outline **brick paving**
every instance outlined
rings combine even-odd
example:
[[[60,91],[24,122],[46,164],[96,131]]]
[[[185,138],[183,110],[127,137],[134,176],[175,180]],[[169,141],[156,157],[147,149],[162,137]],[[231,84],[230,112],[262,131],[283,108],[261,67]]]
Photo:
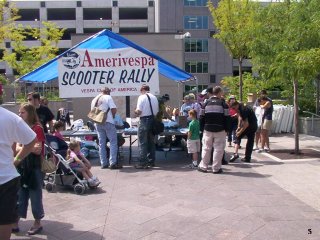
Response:
[[[44,190],[44,203],[46,215],[42,222],[44,230],[41,234],[31,237],[25,235],[32,222],[32,215],[30,211],[26,220],[22,220],[20,226],[21,230],[20,234],[12,234],[12,239],[43,239],[58,240],[71,239],[75,240],[122,239],[180,239],[224,239],[228,240],[235,239],[251,240],[282,239],[298,240],[305,239],[320,239],[320,160],[314,158],[300,160],[284,161],[266,153],[253,153],[253,163],[243,163],[237,162],[224,166],[224,173],[219,175],[208,173],[201,173],[188,167],[190,160],[184,152],[169,152],[166,159],[163,152],[157,152],[158,161],[157,167],[150,170],[137,170],[127,164],[128,156],[126,151],[124,169],[118,170],[100,169],[97,159],[92,161],[94,165],[93,171],[100,179],[102,183],[98,190],[91,190],[81,196],[75,194],[73,190],[59,187],[52,194]],[[293,135],[275,135],[270,138],[272,149],[294,148]],[[304,135],[300,135],[301,147],[320,151],[320,138]],[[134,155],[138,151],[134,146]],[[227,147],[229,154],[233,150]],[[245,151],[241,148],[240,155]]]

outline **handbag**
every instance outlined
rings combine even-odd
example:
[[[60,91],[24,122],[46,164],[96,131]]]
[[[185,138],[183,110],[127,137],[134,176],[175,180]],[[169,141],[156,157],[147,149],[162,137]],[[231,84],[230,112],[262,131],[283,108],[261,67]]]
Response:
[[[89,119],[96,123],[101,124],[105,123],[108,112],[110,108],[108,108],[107,112],[105,112],[99,109],[99,107],[97,105],[99,100],[102,95],[96,100],[95,107],[89,111],[88,115],[87,115]]]
[[[42,160],[41,165],[42,163],[41,167],[41,171],[44,173],[52,173],[56,171],[57,169],[57,167],[55,161],[53,157],[43,157]]]
[[[151,112],[154,117],[153,116],[153,120],[152,129],[151,130],[154,135],[158,135],[164,131],[164,124],[154,116],[153,111],[150,98],[148,94],[146,94],[148,98],[151,110]]]

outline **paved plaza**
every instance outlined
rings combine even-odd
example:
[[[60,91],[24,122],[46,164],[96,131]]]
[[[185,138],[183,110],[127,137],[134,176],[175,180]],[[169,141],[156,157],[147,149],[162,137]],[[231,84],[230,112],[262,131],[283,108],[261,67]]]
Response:
[[[96,158],[93,162],[93,171],[100,179],[102,183],[100,189],[88,191],[85,195],[80,196],[75,194],[72,189],[67,189],[60,187],[52,194],[44,190],[44,203],[46,215],[42,222],[44,230],[41,234],[31,237],[25,235],[33,220],[30,210],[27,219],[21,221],[19,234],[12,234],[12,239],[42,239],[59,240],[70,239],[74,240],[123,239],[156,239],[163,240],[180,239],[212,240],[219,239],[267,240],[284,239],[289,240],[320,239],[320,158],[315,158],[296,160],[283,160],[266,153],[253,153],[253,163],[243,163],[237,162],[223,166],[224,174],[201,173],[188,167],[190,160],[185,152],[169,152],[166,159],[164,152],[157,152],[158,161],[156,168],[145,170],[136,170],[132,165],[128,165],[128,147],[124,146],[124,168],[120,170],[101,169]],[[293,149],[294,145],[293,134],[274,135],[270,139],[272,149]],[[300,134],[300,149],[312,149],[320,151],[320,138]],[[228,152],[232,154],[232,148],[225,147]],[[138,155],[136,145],[134,151],[134,156]],[[239,153],[243,154],[244,148]]]

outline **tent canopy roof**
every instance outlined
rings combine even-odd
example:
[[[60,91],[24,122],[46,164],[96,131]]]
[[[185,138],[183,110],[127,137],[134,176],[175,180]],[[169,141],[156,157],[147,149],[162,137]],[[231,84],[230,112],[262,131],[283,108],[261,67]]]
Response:
[[[132,47],[158,60],[159,73],[164,76],[170,79],[178,82],[183,81],[193,80],[195,77],[192,75],[177,67],[150,51],[132,42],[125,38],[106,29],[88,38],[46,63],[34,70],[20,77],[17,81],[21,81],[34,82],[44,83],[58,78],[58,59],[66,53],[75,49],[112,49]]]

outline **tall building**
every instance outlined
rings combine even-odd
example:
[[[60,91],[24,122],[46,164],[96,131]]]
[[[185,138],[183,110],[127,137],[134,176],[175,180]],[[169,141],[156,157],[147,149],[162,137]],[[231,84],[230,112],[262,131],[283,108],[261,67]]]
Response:
[[[171,33],[182,36],[189,32],[188,38],[177,38],[176,41],[184,41],[184,53],[181,68],[183,68],[197,77],[198,81],[194,82],[186,83],[184,87],[185,92],[195,88],[196,84],[200,90],[212,84],[218,84],[223,77],[232,75],[237,72],[237,61],[233,60],[219,41],[213,38],[216,30],[212,22],[212,19],[207,7],[207,0],[89,0],[84,0],[80,1],[70,0],[62,0],[58,1],[52,0],[41,1],[37,0],[10,0],[19,10],[19,14],[21,17],[17,22],[24,25],[29,25],[36,28],[43,27],[41,21],[51,21],[56,23],[59,27],[67,29],[62,39],[59,43],[60,53],[64,51],[72,46],[71,36],[75,34],[93,34],[98,32],[103,29],[108,29],[114,32],[126,35],[144,33]],[[8,77],[13,74],[13,70],[4,63],[0,62],[0,73],[6,73]],[[28,39],[26,44],[33,46],[40,43],[35,39]],[[5,46],[11,50],[11,42],[6,42]],[[215,3],[219,0],[214,0]]]

